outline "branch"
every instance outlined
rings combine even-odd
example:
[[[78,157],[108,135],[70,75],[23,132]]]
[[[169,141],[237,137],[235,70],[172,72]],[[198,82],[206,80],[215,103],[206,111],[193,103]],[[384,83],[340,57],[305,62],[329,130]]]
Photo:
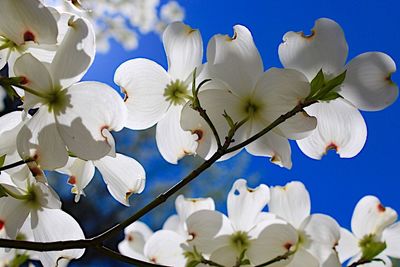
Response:
[[[295,253],[295,251],[289,251],[283,255],[278,256],[271,260],[262,264],[254,266],[257,267],[261,267],[271,265],[277,262],[288,259],[289,257]]]
[[[361,259],[356,262],[355,262],[348,266],[349,267],[355,267],[365,264],[370,263],[376,261],[381,262],[385,264],[385,262],[381,259]]]
[[[38,242],[22,241],[6,239],[0,239],[0,247],[22,249],[37,251],[58,251],[68,249],[74,249],[94,247],[111,257],[117,257],[121,260],[127,260],[131,261],[135,259],[123,256],[116,252],[104,247],[102,243],[120,232],[125,228],[137,220],[163,203],[170,197],[200,175],[203,172],[224,155],[239,149],[243,147],[269,132],[274,128],[299,112],[302,112],[304,107],[306,107],[316,102],[317,101],[307,101],[299,104],[294,108],[292,110],[281,116],[264,129],[249,139],[237,145],[230,148],[229,147],[232,142],[235,131],[242,124],[240,124],[232,130],[226,138],[224,143],[212,156],[212,157],[204,162],[183,179],[165,192],[159,195],[159,196],[133,215],[122,222],[110,228],[94,238],[80,240],[76,240],[52,242]],[[284,255],[272,260],[275,262],[283,259]],[[259,266],[265,266],[273,263],[274,262],[268,263]],[[20,165],[26,162],[19,162]]]
[[[21,160],[17,162],[7,165],[0,167],[0,171],[2,171],[16,167],[30,162],[34,161],[33,159],[29,159],[27,160]]]

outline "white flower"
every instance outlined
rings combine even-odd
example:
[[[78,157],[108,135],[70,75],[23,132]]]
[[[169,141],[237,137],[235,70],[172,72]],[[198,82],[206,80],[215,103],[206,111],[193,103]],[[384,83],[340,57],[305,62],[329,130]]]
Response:
[[[222,115],[225,111],[235,122],[239,122],[247,118],[248,120],[234,136],[235,144],[246,140],[266,127],[280,116],[290,111],[310,93],[310,85],[305,76],[298,71],[272,68],[263,73],[263,65],[261,57],[255,45],[250,31],[243,26],[237,25],[234,28],[235,32],[232,38],[225,35],[215,35],[208,44],[207,55],[207,68],[213,81],[205,86],[204,90],[199,93],[200,104],[207,112],[222,139],[228,134],[229,127]],[[253,155],[271,157],[271,161],[287,168],[291,168],[291,150],[287,138],[296,139],[303,138],[316,127],[316,120],[305,113],[298,113],[254,142],[246,146],[246,150]],[[181,123],[183,128],[196,133],[201,133],[198,143],[197,153],[204,158],[209,158],[216,149],[216,142],[209,127],[203,119],[187,104],[182,113]],[[239,152],[239,150],[232,154],[224,157],[225,159]]]
[[[93,31],[83,18],[70,18],[69,23],[69,29],[51,64],[44,64],[30,54],[24,54],[15,62],[14,71],[16,75],[23,78],[25,86],[31,90],[25,89],[24,108],[28,110],[35,107],[39,108],[35,115],[23,126],[17,137],[18,152],[23,159],[34,158],[42,169],[52,169],[59,168],[65,165],[68,159],[68,151],[85,160],[98,160],[109,153],[113,153],[114,141],[109,131],[122,129],[125,123],[126,115],[126,109],[120,96],[111,88],[104,84],[96,82],[86,82],[76,83],[85,74],[93,59],[95,52]]]
[[[288,222],[297,229],[299,236],[299,242],[292,262],[287,265],[292,267],[303,266],[321,266],[322,263],[324,267],[333,266],[341,266],[335,251],[335,247],[340,237],[340,228],[336,221],[330,217],[322,214],[318,214],[310,215],[311,207],[309,193],[301,182],[292,182],[283,187],[277,186],[271,188],[271,199],[269,205],[269,211]]]
[[[36,0],[22,0],[18,1],[10,0],[3,0],[1,4],[0,21],[0,70],[4,67],[11,54],[16,53],[18,54],[31,46],[40,45],[51,45],[56,44],[58,33],[57,23],[50,10],[46,7],[42,5],[40,1]]]
[[[77,222],[69,215],[61,210],[61,203],[56,193],[47,185],[40,182],[36,182],[31,176],[27,181],[24,188],[14,186],[10,179],[1,174],[0,184],[7,190],[9,196],[0,198],[0,230],[4,229],[6,238],[15,239],[26,221],[33,233],[33,240],[37,242],[47,242],[80,239],[85,238],[82,230]],[[54,266],[58,263],[81,257],[84,253],[84,249],[69,250],[38,253],[38,257],[44,266]]]
[[[339,99],[310,106],[305,109],[310,115],[317,117],[318,121],[317,130],[310,136],[297,142],[301,150],[308,156],[315,159],[319,159],[330,149],[336,150],[340,157],[348,158],[353,157],[359,153],[364,145],[366,140],[367,131],[365,123],[358,109],[366,111],[377,111],[385,108],[394,102],[398,95],[398,88],[390,79],[392,73],[396,71],[395,62],[387,55],[380,52],[368,52],[358,56],[345,65],[348,53],[348,46],[341,28],[337,23],[330,19],[322,18],[317,20],[310,36],[306,36],[301,32],[289,32],[284,35],[283,42],[279,47],[279,57],[285,68],[295,69],[304,73],[310,82],[321,69],[328,79],[336,76],[346,70],[346,77],[344,83],[335,90],[345,99]]]
[[[158,149],[166,161],[176,164],[179,159],[188,154],[194,153],[196,148],[195,136],[191,132],[182,130],[180,123],[181,110],[191,92],[192,73],[197,66],[201,65],[203,52],[202,45],[202,40],[199,32],[180,22],[176,22],[168,26],[163,36],[163,42],[168,61],[168,72],[155,62],[142,58],[130,60],[122,64],[116,71],[114,80],[126,95],[125,103],[128,109],[128,119],[126,127],[132,129],[146,129],[156,124],[156,138]]]
[[[383,206],[378,198],[374,196],[365,196],[356,205],[352,218],[351,225],[352,233],[342,227],[341,232],[341,238],[337,248],[341,262],[347,261],[350,257],[350,262],[354,262],[361,258],[362,255],[367,246],[371,246],[374,243],[381,243],[386,245],[379,254],[373,257],[384,260],[385,264],[381,262],[373,262],[359,266],[372,267],[393,266],[389,257],[400,258],[400,222],[395,223],[397,219],[397,213],[392,208]]]
[[[188,230],[192,237],[188,242],[190,246],[207,256],[213,261],[226,266],[234,266],[240,255],[246,250],[245,254],[252,264],[256,265],[261,264],[287,253],[296,246],[298,239],[297,233],[293,227],[280,220],[276,220],[274,216],[268,213],[262,212],[269,200],[269,188],[263,184],[254,189],[248,188],[245,180],[239,179],[234,184],[228,196],[227,206],[228,210],[228,217],[218,211],[204,210],[193,213],[187,220],[187,224]]]
[[[133,194],[137,194],[143,191],[145,184],[145,171],[141,164],[132,158],[122,154],[116,153],[115,157],[107,156],[95,161],[87,161],[76,158],[70,158],[66,166],[58,171],[69,175],[68,183],[74,187],[70,191],[75,194],[75,201],[78,202],[81,195],[85,195],[84,189],[90,182],[94,176],[95,171],[95,167],[99,170],[104,180],[111,195],[119,202],[124,205],[129,206],[129,197]]]

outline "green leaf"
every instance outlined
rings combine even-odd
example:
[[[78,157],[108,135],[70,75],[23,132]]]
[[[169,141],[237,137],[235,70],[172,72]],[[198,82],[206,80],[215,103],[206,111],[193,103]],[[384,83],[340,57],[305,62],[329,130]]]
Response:
[[[0,167],[2,167],[3,166],[5,161],[6,155],[4,155],[0,157]]]
[[[322,68],[311,82],[311,89],[310,94],[309,96],[311,97],[316,94],[319,90],[323,88],[325,84],[325,78],[322,70]]]
[[[226,120],[231,129],[235,127],[235,124],[232,118],[228,115],[226,111],[224,109],[224,113],[223,116]]]
[[[0,198],[5,197],[9,196],[8,195],[5,190],[4,190],[2,185],[0,185]]]
[[[340,85],[344,82],[346,75],[347,70],[344,71],[344,72],[334,78],[330,80],[326,83],[326,87],[330,89],[329,91]]]
[[[361,240],[359,244],[361,248],[362,252],[362,256],[361,258],[365,260],[372,260],[383,251],[386,249],[386,243],[384,242],[376,241],[374,235],[370,235],[366,236]]]
[[[318,100],[325,101],[329,101],[334,100],[338,98],[341,98],[341,95],[338,93],[334,91],[332,91],[328,93],[323,97]]]

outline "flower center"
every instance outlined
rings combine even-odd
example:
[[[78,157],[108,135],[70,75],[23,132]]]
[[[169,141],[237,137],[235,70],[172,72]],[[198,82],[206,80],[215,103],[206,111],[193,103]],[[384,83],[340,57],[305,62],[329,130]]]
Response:
[[[174,105],[181,105],[185,104],[188,98],[190,97],[187,85],[186,86],[182,80],[181,82],[178,78],[178,80],[172,81],[167,85],[164,92],[164,96],[166,100],[167,101]]]
[[[230,244],[240,252],[248,248],[249,246],[249,237],[246,232],[240,231],[233,233],[230,237]]]
[[[69,106],[70,98],[69,94],[68,96],[66,90],[55,90],[47,95],[46,96],[45,102],[44,104],[48,105],[49,111],[50,112],[54,112],[54,114],[64,113],[67,106]]]
[[[248,119],[253,119],[257,117],[260,113],[263,107],[262,103],[260,103],[260,102],[250,98],[249,98],[242,103],[244,103],[242,109],[242,110],[246,117],[250,118]]]

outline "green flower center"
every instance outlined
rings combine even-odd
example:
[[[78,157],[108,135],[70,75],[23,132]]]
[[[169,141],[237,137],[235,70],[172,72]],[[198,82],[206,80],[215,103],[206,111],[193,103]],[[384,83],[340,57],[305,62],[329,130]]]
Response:
[[[241,252],[249,247],[249,239],[250,239],[246,232],[240,231],[233,233],[230,237],[229,241],[231,245],[239,251]]]
[[[166,100],[167,101],[174,105],[181,105],[185,104],[188,98],[190,97],[189,92],[187,85],[184,84],[184,82],[178,79],[179,80],[172,81],[167,85],[164,92],[164,96]]]
[[[49,111],[50,112],[52,112],[57,115],[61,113],[64,113],[67,106],[69,106],[70,98],[69,94],[68,96],[67,94],[67,90],[54,90],[53,92],[47,95],[45,99],[44,104],[48,105]]]
[[[260,113],[263,108],[263,104],[258,101],[251,98],[248,98],[243,102],[242,111],[245,115],[247,117],[250,119],[253,119],[258,117]]]

